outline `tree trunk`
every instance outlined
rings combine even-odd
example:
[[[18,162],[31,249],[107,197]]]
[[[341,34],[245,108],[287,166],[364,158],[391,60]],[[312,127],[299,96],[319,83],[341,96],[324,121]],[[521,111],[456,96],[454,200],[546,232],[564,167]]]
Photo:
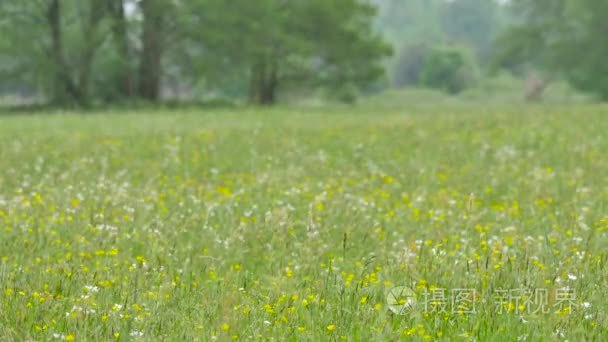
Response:
[[[64,55],[63,34],[61,22],[62,9],[60,0],[50,0],[47,11],[46,19],[49,26],[51,42],[50,52],[53,63],[54,71],[54,90],[53,101],[59,104],[63,104],[70,102],[82,103],[82,95],[79,89],[74,82],[67,66]]]
[[[139,82],[138,92],[141,98],[152,101],[157,101],[160,96],[160,87],[162,72],[163,36],[164,16],[162,2],[163,0],[142,0],[140,5],[143,13],[142,49],[140,59]]]
[[[263,62],[260,62],[253,65],[250,72],[249,98],[249,103],[256,104],[260,102],[261,92],[261,85],[263,82],[263,75],[265,72],[265,66]]]
[[[113,40],[120,58],[120,64],[118,73],[118,77],[116,81],[116,86],[121,96],[129,98],[134,97],[136,90],[133,72],[131,51],[128,35],[127,19],[124,7],[124,0],[108,0],[108,10],[111,16],[112,22],[112,32]]]
[[[266,105],[273,105],[276,101],[276,95],[279,83],[278,80],[278,66],[276,61],[269,62],[264,60],[254,65],[251,70],[249,96],[249,102],[253,104]]]
[[[81,59],[77,68],[79,72],[78,79],[78,86],[82,103],[86,103],[89,99],[90,81],[95,57],[97,50],[102,43],[99,39],[98,34],[98,28],[105,14],[105,6],[103,6],[103,0],[90,0],[88,18],[83,29],[85,45],[81,55]]]
[[[276,101],[276,95],[278,84],[278,66],[276,61],[272,61],[271,65],[268,71],[267,77],[264,85],[261,100],[261,104],[268,105],[273,105]]]

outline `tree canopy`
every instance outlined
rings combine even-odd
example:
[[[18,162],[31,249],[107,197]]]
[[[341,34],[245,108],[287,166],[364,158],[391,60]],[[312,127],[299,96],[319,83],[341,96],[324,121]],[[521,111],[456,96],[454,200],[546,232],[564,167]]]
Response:
[[[470,50],[473,63],[479,64],[483,67],[487,66],[494,51],[493,41],[505,25],[506,19],[504,12],[504,8],[499,1],[484,0],[372,0],[378,5],[380,9],[376,25],[377,29],[384,33],[387,39],[394,45],[397,52],[390,68],[392,84],[397,87],[425,85],[421,78],[422,68],[433,49],[445,50],[456,49],[460,50],[465,49]]]
[[[0,72],[36,90],[54,102],[84,105],[96,101],[109,102],[130,99],[158,100],[161,96],[163,80],[175,74],[181,83],[205,83],[207,91],[224,92],[246,96],[252,103],[273,104],[282,92],[302,92],[324,89],[335,91],[352,86],[363,90],[383,75],[382,59],[392,51],[373,30],[375,7],[359,0],[271,0],[249,1],[198,0],[180,1],[152,0],[39,0],[0,3],[0,30],[5,33],[0,39]]]
[[[122,102],[157,101],[168,98],[189,99],[215,99],[262,104],[269,104],[294,98],[324,95],[351,102],[356,96],[387,87],[430,87],[456,93],[474,85],[494,67],[511,70],[516,76],[543,75],[532,89],[543,90],[547,79],[566,80],[580,90],[608,99],[608,65],[604,61],[608,48],[604,38],[607,28],[603,14],[608,12],[608,2],[600,0],[234,0],[30,0],[0,2],[0,96],[8,90],[47,103],[82,106]]]
[[[529,65],[555,77],[564,77],[580,90],[595,93],[604,99],[608,99],[608,65],[605,61],[608,54],[608,44],[606,44],[606,34],[608,30],[608,21],[604,18],[608,10],[608,2],[601,0],[512,0],[510,6],[518,21],[498,39],[499,52],[496,57],[496,63],[501,66],[513,68],[523,65]]]

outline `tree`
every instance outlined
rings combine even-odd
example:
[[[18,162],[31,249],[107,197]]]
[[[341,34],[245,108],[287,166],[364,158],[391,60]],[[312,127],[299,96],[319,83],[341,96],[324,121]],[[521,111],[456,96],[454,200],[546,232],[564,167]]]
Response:
[[[373,7],[357,0],[296,0],[292,1],[278,0],[262,0],[253,2],[246,0],[227,2],[223,0],[199,0],[188,11],[196,14],[193,36],[205,48],[203,52],[205,61],[223,69],[224,78],[226,73],[236,73],[248,76],[247,91],[250,103],[271,104],[276,102],[279,92],[291,89],[329,88],[334,90],[351,85],[362,87],[375,81],[382,73],[381,59],[390,53],[390,48],[371,30],[375,11]]]
[[[608,30],[608,23],[605,19],[605,13],[608,13],[608,2],[601,0],[512,0],[511,9],[521,19],[502,35],[498,41],[499,52],[495,57],[495,63],[500,66],[512,68],[527,64],[541,70],[552,78],[563,77],[580,90],[594,93],[608,101],[608,65],[605,61],[608,54],[608,46],[605,42],[605,37]]]
[[[138,92],[140,97],[147,100],[154,101],[158,100],[160,95],[161,79],[163,75],[162,64],[163,56],[167,42],[168,12],[172,2],[165,0],[141,0],[140,5],[142,16],[142,27],[141,42],[142,46],[140,54],[139,79],[139,85]]]
[[[390,76],[393,86],[399,87],[417,83],[421,64],[431,47],[450,45],[458,46],[471,50],[476,62],[485,67],[491,58],[495,36],[502,30],[506,22],[505,10],[502,4],[505,0],[371,0],[380,9],[374,26],[396,47],[399,52],[391,62],[389,67],[391,71]]]
[[[136,2],[125,0],[38,0],[40,1],[0,2],[0,26],[6,34],[5,46],[0,46],[0,54],[17,61],[12,67],[12,71],[31,82],[38,82],[51,101],[57,104],[70,104],[85,105],[95,100],[111,100],[138,97],[153,101],[158,99],[163,75],[162,59],[167,41],[166,37],[171,26],[172,2],[163,0],[143,0]],[[127,4],[136,5],[137,12],[126,13]]]
[[[416,44],[408,45],[402,48],[397,57],[394,63],[393,74],[393,85],[396,87],[415,86],[419,84],[420,80],[420,76],[431,51],[431,48],[425,43],[418,43]]]
[[[440,10],[444,3],[444,0],[371,0],[380,9],[376,21],[376,26],[380,32],[384,34],[390,42],[399,47],[406,45],[425,43],[429,43],[432,45],[443,43],[443,34],[441,28]]]
[[[89,101],[91,76],[97,50],[103,40],[102,25],[104,14],[102,0],[89,0],[80,2],[56,0],[42,0],[34,2],[5,2],[0,5],[0,11],[3,15],[0,19],[0,27],[5,33],[6,44],[0,53],[14,60],[13,70],[18,78],[26,79],[33,83],[37,83],[49,91],[51,101],[57,103],[72,103],[83,105]]]
[[[107,10],[111,18],[112,38],[116,51],[117,58],[113,70],[116,76],[114,86],[117,91],[116,97],[125,97],[127,98],[136,96],[136,75],[134,75],[133,57],[133,48],[129,38],[129,21],[125,9],[126,5],[125,0],[107,0]]]
[[[281,93],[326,89],[341,93],[340,97],[349,98],[354,89],[365,89],[383,74],[381,59],[391,51],[372,31],[374,8],[361,0],[261,0],[257,1],[191,0],[32,0],[28,1],[0,1],[0,73],[21,85],[25,84],[37,89],[48,100],[60,105],[105,103],[128,99],[159,100],[170,76],[175,78],[176,89],[185,84],[206,83],[209,90],[220,90],[233,96],[246,94],[252,103],[272,104]]]
[[[466,50],[455,48],[436,48],[431,51],[424,64],[420,76],[420,83],[428,87],[440,89],[452,94],[457,94],[473,84],[476,78],[475,71],[475,66],[468,55]]]
[[[501,6],[495,0],[453,0],[444,3],[441,12],[441,26],[443,31],[450,41],[467,46],[474,51],[479,62],[483,64],[489,60],[491,53],[492,43],[496,35],[501,28],[500,13]]]

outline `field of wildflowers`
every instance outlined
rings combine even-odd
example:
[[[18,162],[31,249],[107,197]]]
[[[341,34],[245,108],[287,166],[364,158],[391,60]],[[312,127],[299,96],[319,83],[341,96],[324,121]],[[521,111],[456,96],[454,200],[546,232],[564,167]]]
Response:
[[[330,340],[363,341],[388,340],[605,340],[608,336],[608,108],[596,105],[562,108],[536,107],[519,108],[383,110],[373,114],[367,109],[249,110],[213,112],[58,114],[0,117],[0,339],[22,341],[86,341]]]

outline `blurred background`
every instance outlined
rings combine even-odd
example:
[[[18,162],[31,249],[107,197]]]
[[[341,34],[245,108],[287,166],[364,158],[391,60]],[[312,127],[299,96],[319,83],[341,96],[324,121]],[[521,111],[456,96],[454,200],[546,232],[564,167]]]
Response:
[[[608,99],[608,44],[605,37],[608,32],[608,0],[231,0],[0,0],[0,104],[7,106],[99,107],[144,104],[206,104],[223,105],[322,104],[328,102],[353,103],[363,98],[381,102],[435,102],[440,100],[474,102],[588,102]]]

